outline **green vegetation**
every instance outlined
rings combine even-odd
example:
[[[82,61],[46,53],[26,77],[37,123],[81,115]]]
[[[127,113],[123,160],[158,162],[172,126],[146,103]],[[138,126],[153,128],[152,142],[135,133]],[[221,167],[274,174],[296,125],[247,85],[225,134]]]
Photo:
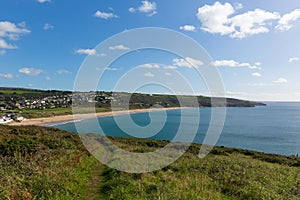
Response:
[[[21,127],[0,126],[0,199],[131,199],[238,199],[300,199],[300,158],[293,156],[281,156],[239,149],[220,147],[215,147],[205,159],[199,159],[198,154],[201,145],[193,144],[181,158],[169,166],[155,172],[139,174],[129,174],[102,166],[86,151],[77,135],[57,129],[31,126]],[[110,138],[117,146],[132,152],[149,152],[167,145],[169,141],[159,141],[143,139],[117,138]]]
[[[17,128],[4,126],[0,126],[0,199],[81,199],[85,194],[86,188],[91,175],[91,172],[97,164],[96,159],[89,155],[81,143],[77,135],[56,129],[51,129],[39,127],[19,127]]]
[[[222,98],[211,98],[203,96],[182,96],[155,94],[149,94],[117,92],[106,92],[102,91],[94,92],[79,92],[74,94],[70,91],[45,90],[24,89],[20,88],[0,88],[0,109],[4,112],[14,112],[23,111],[29,118],[34,117],[49,116],[65,114],[70,114],[69,110],[71,106],[92,107],[110,109],[112,104],[116,107],[135,109],[140,108],[149,108],[157,105],[165,107],[206,107],[217,106],[240,107],[252,107],[266,105],[262,103],[242,100],[229,98],[224,99]],[[73,102],[73,97],[78,100],[74,101]],[[59,108],[54,110],[51,108]],[[29,112],[32,110],[37,112]],[[48,114],[45,112],[51,112]]]
[[[11,94],[9,95],[14,94],[39,94],[43,92],[40,90],[29,89],[15,88],[0,88],[0,94]]]
[[[136,174],[129,174],[111,169],[107,169],[105,173],[105,186],[101,189],[108,199],[211,199],[300,199],[300,159],[295,157],[288,157],[284,156],[267,154],[251,151],[229,148],[215,147],[211,153],[205,158],[201,159],[197,156],[201,145],[193,144],[185,154],[178,161],[163,169],[152,173]],[[153,151],[157,148],[164,146],[167,142],[163,141],[159,141],[113,138],[115,144],[130,151],[136,152]]]

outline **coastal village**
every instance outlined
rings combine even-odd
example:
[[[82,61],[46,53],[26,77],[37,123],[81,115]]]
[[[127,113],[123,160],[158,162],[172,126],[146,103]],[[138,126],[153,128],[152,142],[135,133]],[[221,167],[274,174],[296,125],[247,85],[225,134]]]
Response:
[[[180,106],[189,107],[208,107],[212,106],[211,103],[210,98],[202,96],[197,96],[198,103],[196,106],[192,99],[196,96],[183,96],[183,97],[180,103],[175,95],[152,94],[132,93],[134,94],[123,92],[107,92],[103,91],[91,92],[76,92],[72,93],[71,91],[51,91],[16,89],[2,89],[0,93],[0,124],[6,124],[12,122],[20,122],[25,120],[26,113],[38,111],[52,111],[66,108],[70,108],[73,106],[94,106],[98,108],[111,108],[112,105],[117,107],[124,108],[124,107],[132,109],[144,109],[159,105],[161,107],[176,107]],[[226,106],[231,107],[250,107],[264,105],[263,103],[239,100],[228,98],[226,100]],[[219,105],[223,106],[225,105],[221,104]]]
[[[73,94],[57,94],[44,97],[40,95],[27,96],[19,95],[0,95],[0,124],[5,124],[13,121],[17,122],[21,122],[25,119],[22,115],[22,110],[42,110],[60,108],[68,108],[72,106],[72,102]],[[114,100],[114,97],[106,93],[99,93],[96,95],[90,92],[86,92],[76,96],[76,98],[80,98],[79,101],[83,103],[94,103],[107,104]]]

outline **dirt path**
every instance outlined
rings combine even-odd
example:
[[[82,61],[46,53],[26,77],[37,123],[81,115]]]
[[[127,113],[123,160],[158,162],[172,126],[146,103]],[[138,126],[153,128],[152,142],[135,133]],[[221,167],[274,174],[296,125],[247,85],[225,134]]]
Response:
[[[88,184],[88,188],[87,188],[85,196],[82,198],[85,200],[103,200],[105,195],[101,194],[101,188],[103,184],[103,177],[102,175],[104,171],[105,167],[100,162],[91,173],[91,178]]]

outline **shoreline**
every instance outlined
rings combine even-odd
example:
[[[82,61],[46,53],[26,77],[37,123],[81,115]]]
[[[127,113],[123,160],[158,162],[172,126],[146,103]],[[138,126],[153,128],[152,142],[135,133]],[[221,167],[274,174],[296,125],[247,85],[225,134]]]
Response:
[[[44,126],[48,124],[68,122],[72,122],[76,120],[81,120],[98,117],[104,117],[116,115],[120,115],[138,113],[148,112],[152,111],[171,110],[183,109],[183,107],[171,107],[169,108],[149,108],[141,109],[125,110],[117,111],[111,112],[113,111],[95,113],[83,114],[78,114],[72,115],[74,114],[67,115],[55,116],[51,117],[37,118],[26,119],[21,122],[11,122],[5,125],[14,126],[28,126],[33,125],[40,126]]]

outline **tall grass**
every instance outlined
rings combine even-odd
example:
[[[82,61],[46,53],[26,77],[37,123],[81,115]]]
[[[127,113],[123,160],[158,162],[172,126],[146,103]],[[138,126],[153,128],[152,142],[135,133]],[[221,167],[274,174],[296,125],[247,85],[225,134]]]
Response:
[[[51,129],[39,127],[20,127],[16,128],[10,127],[0,126],[0,199],[78,199],[82,198],[90,178],[90,172],[95,166],[98,161],[89,155],[81,143],[77,135],[55,129]]]

